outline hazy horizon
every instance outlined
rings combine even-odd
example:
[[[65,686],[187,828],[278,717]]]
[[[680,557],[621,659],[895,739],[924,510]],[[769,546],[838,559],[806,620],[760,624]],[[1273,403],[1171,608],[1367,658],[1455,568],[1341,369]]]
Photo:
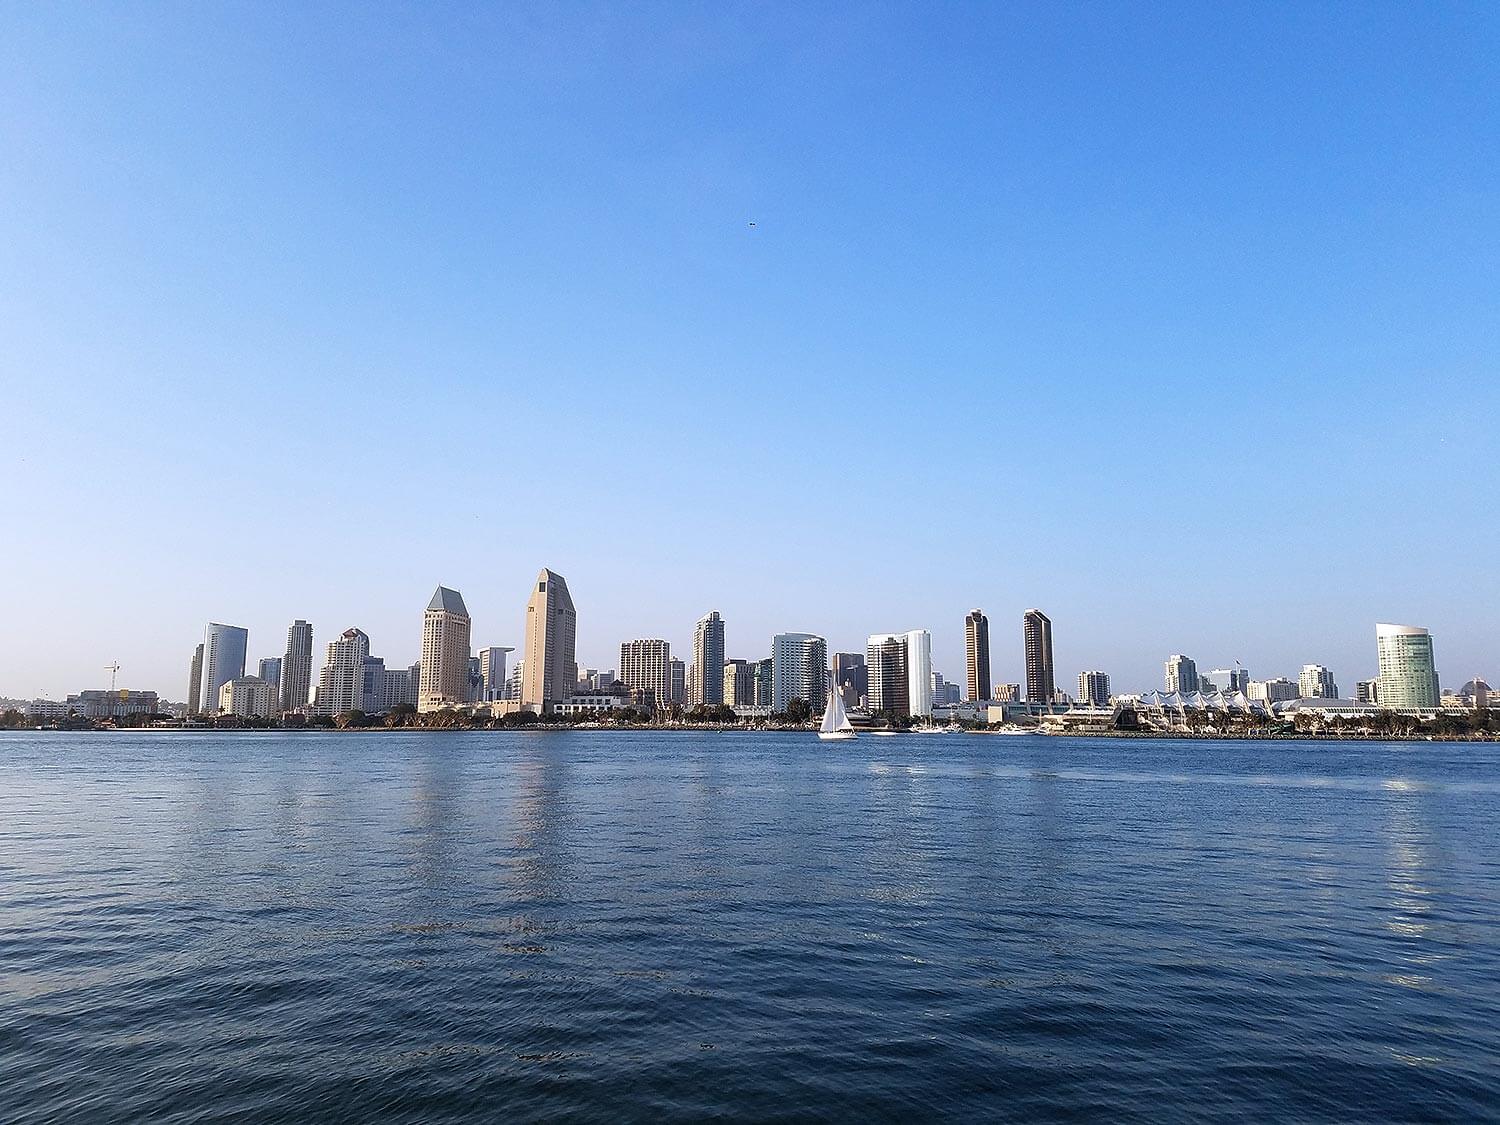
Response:
[[[439,582],[463,592],[476,645],[519,645],[529,584],[543,565],[566,577],[577,608],[579,664],[614,669],[622,639],[662,636],[686,659],[696,618],[720,610],[730,658],[763,658],[775,631],[817,631],[838,652],[884,630],[931,629],[934,668],[962,683],[964,613],[989,614],[994,682],[1022,681],[1020,615],[1034,605],[1053,618],[1058,688],[1097,667],[1122,691],[1158,688],[1170,653],[1268,678],[1325,663],[1346,695],[1374,671],[1377,620],[1429,627],[1444,687],[1500,674],[1496,492],[1500,97],[1492,74],[1500,20],[1495,8],[1034,7],[397,8],[112,7],[53,4],[0,12],[0,400],[10,549],[0,554],[0,696],[54,698],[110,682],[183,699],[192,651],[209,619],[249,628],[249,660],[281,655],[292,618],[314,623],[316,670],[329,640],[354,625],[393,666],[417,659],[423,607]]]

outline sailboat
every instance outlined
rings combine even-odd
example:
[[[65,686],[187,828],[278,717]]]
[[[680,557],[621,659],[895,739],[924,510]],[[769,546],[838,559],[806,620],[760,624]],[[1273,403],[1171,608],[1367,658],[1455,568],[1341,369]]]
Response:
[[[842,701],[841,694],[836,685],[829,690],[827,706],[817,736],[823,740],[849,740],[857,737],[849,720]]]

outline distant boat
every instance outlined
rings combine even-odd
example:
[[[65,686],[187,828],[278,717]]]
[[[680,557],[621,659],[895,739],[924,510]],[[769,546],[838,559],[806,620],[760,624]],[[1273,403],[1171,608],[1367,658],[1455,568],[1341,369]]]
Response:
[[[857,737],[849,720],[843,704],[840,691],[836,687],[829,691],[828,703],[817,736],[823,740],[850,740]]]

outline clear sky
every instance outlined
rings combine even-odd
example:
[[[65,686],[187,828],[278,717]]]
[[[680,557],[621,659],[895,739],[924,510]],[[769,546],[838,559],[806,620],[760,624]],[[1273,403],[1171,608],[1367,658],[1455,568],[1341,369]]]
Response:
[[[0,8],[0,471],[5,500],[0,572],[0,695],[27,696],[102,686],[115,659],[124,685],[184,697],[190,653],[208,619],[248,626],[252,658],[280,653],[291,617],[313,621],[317,648],[352,624],[392,663],[416,659],[422,609],[438,581],[463,591],[478,644],[519,644],[529,582],[544,564],[566,576],[579,610],[579,662],[613,668],[621,638],[663,635],[686,651],[695,617],[720,609],[732,657],[763,657],[775,630],[815,630],[846,649],[875,631],[930,627],[936,667],[962,678],[962,615],[976,605],[991,614],[994,679],[1020,679],[1020,614],[1037,605],[1053,617],[1060,687],[1099,667],[1122,689],[1159,687],[1164,656],[1185,651],[1206,668],[1239,659],[1258,677],[1326,662],[1346,690],[1373,671],[1376,620],[1431,626],[1445,686],[1479,672],[1500,683],[1500,270],[1500,8],[1493,4],[575,5],[8,4]]]

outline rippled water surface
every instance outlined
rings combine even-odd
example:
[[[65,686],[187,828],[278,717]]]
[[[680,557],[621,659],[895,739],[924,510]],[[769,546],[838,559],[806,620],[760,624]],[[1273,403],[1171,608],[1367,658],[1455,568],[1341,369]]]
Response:
[[[189,734],[0,734],[0,1121],[914,1120],[1478,1120],[1500,1113],[1500,747],[1459,744],[1269,744],[912,736],[823,746],[807,735],[551,733]]]

